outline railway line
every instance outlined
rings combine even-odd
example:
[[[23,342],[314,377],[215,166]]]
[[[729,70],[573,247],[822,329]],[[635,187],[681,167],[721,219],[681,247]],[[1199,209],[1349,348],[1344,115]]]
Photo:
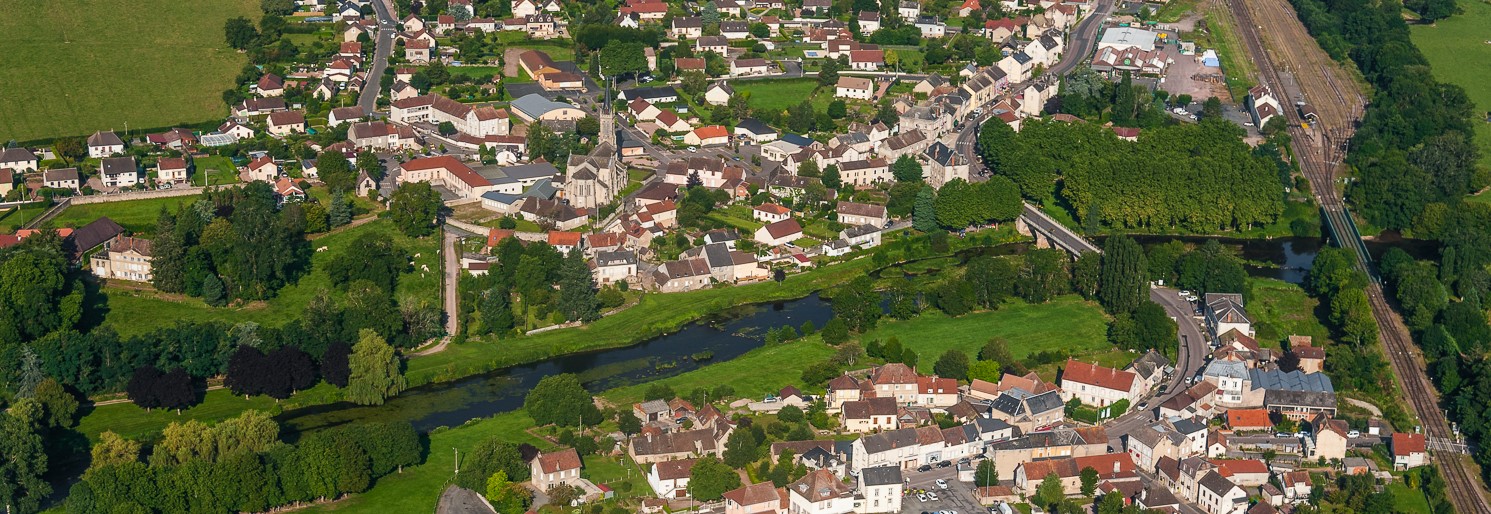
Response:
[[[1294,109],[1284,109],[1295,154],[1321,208],[1325,224],[1339,245],[1350,248],[1357,257],[1357,267],[1374,278],[1367,291],[1385,353],[1406,399],[1421,423],[1422,432],[1429,438],[1453,439],[1455,435],[1440,405],[1438,393],[1429,382],[1425,364],[1421,360],[1405,326],[1384,295],[1380,281],[1369,265],[1371,259],[1335,185],[1334,170],[1344,157],[1357,118],[1364,110],[1365,104],[1355,85],[1336,76],[1335,63],[1318,61],[1324,54],[1316,45],[1291,43],[1295,41],[1312,41],[1285,0],[1225,0],[1240,26],[1246,48],[1257,62],[1261,81],[1279,94],[1285,93],[1279,70],[1259,36],[1264,27],[1257,22],[1261,18],[1269,25],[1270,33],[1290,40],[1275,45],[1286,68],[1294,73],[1304,101],[1314,106],[1318,117],[1314,133],[1306,129],[1300,114]],[[1491,514],[1479,477],[1478,468],[1463,455],[1452,452],[1436,452],[1435,461],[1445,481],[1447,496],[1457,512],[1467,514]]]

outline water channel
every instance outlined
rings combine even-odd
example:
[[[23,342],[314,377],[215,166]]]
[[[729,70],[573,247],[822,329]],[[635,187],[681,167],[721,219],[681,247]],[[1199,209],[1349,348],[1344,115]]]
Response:
[[[456,426],[474,418],[482,418],[520,408],[526,394],[544,376],[566,373],[576,374],[587,389],[594,392],[680,374],[709,364],[731,360],[764,344],[764,330],[786,325],[799,326],[807,320],[821,327],[832,315],[828,301],[815,294],[801,299],[738,307],[690,324],[674,333],[656,337],[632,346],[562,356],[530,364],[506,368],[449,382],[413,387],[381,406],[360,406],[344,402],[289,410],[277,417],[289,435],[362,421],[409,421],[417,430],[428,431],[441,426]],[[1248,263],[1249,275],[1301,283],[1322,243],[1320,239],[1302,238],[1251,240],[1218,238],[1222,244],[1238,252]],[[1017,243],[966,250],[955,256],[926,259],[891,266],[870,273],[877,278],[898,273],[907,277],[929,276],[976,256],[1017,254],[1028,250],[1029,244]],[[1431,257],[1436,248],[1417,241],[1369,242],[1369,249],[1377,256],[1391,247],[1401,247],[1416,257]],[[1145,246],[1176,240],[1201,245],[1208,237],[1135,236]]]

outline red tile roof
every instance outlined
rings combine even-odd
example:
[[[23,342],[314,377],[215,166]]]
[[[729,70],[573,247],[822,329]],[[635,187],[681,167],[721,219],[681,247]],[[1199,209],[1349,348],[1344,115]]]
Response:
[[[716,138],[728,138],[729,134],[728,130],[724,126],[718,125],[710,125],[695,129],[695,134],[700,140],[704,140]]]
[[[918,377],[917,381],[918,387],[918,391],[922,394],[956,394],[958,391],[958,383],[956,379],[949,378],[929,377]]]
[[[580,243],[582,234],[578,232],[550,231],[548,234],[548,243],[552,246],[576,246]]]
[[[1392,437],[1392,450],[1394,456],[1408,456],[1415,453],[1426,453],[1426,440],[1424,434],[1394,433]]]
[[[541,453],[538,458],[541,470],[545,473],[554,473],[562,471],[577,469],[581,467],[580,457],[574,447],[551,453]]]
[[[764,203],[755,207],[753,209],[776,215],[789,214],[793,211],[783,206],[772,203]]]
[[[1123,371],[1078,361],[1074,359],[1068,359],[1062,377],[1063,382],[1069,381],[1102,387],[1108,389],[1120,391],[1130,391],[1136,376],[1131,372]]]
[[[401,167],[405,170],[423,170],[441,168],[446,170],[458,179],[464,182],[469,186],[482,186],[489,185],[489,181],[482,177],[468,166],[452,156],[437,156],[410,160],[404,163]]]
[[[506,238],[513,237],[515,230],[494,228],[489,230],[486,247],[494,247]]]
[[[1227,416],[1227,422],[1228,426],[1234,429],[1265,429],[1273,427],[1273,423],[1270,418],[1268,410],[1262,409],[1233,409],[1228,411]]]
[[[1211,463],[1226,471],[1226,475],[1249,474],[1270,474],[1267,464],[1260,460],[1254,459],[1239,460],[1233,459],[1234,460],[1212,459]]]
[[[774,239],[777,239],[794,234],[800,234],[803,230],[796,220],[790,218],[764,226],[769,235]]]

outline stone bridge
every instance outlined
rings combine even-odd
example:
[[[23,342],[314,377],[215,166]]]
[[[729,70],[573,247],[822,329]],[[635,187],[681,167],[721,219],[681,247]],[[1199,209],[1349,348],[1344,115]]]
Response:
[[[1023,235],[1035,237],[1037,248],[1059,248],[1069,253],[1074,258],[1084,253],[1094,252],[1101,253],[1100,249],[1080,235],[1058,222],[1042,211],[1029,203],[1024,203],[1022,214],[1016,220],[1017,231]]]

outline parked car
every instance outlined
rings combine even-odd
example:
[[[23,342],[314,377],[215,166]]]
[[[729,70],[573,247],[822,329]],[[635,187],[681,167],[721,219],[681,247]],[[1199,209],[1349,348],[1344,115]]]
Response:
[[[929,491],[925,493],[928,498],[932,501],[938,501],[939,499],[935,492]]]
[[[932,469],[931,465],[923,465],[918,468],[919,473],[920,472],[926,472],[931,470]]]
[[[1349,438],[1357,438],[1362,436],[1361,432],[1357,430],[1352,430],[1347,433]]]
[[[938,479],[934,482],[938,487],[945,490],[948,489],[948,483],[943,479]]]
[[[920,493],[916,495],[919,500],[924,502],[928,500],[928,496],[924,493]]]

